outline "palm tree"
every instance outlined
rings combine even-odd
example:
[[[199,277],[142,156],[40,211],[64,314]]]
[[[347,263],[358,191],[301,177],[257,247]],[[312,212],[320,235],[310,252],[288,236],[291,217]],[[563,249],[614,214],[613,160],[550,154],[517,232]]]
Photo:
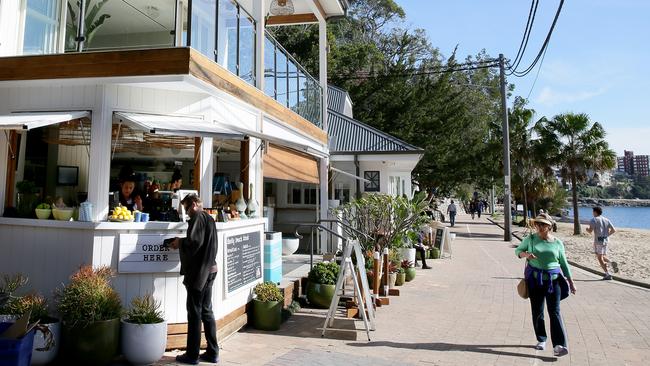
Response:
[[[609,148],[608,143],[604,140],[606,133],[601,124],[597,122],[592,123],[587,114],[566,113],[554,116],[552,120],[543,119],[538,122],[535,129],[540,136],[544,146],[547,150],[547,156],[552,163],[560,167],[560,173],[564,179],[570,179],[572,188],[574,220],[574,235],[579,235],[581,231],[578,209],[577,183],[585,181],[587,177],[586,172],[590,169],[598,172],[611,169],[615,166],[616,157],[614,152]]]

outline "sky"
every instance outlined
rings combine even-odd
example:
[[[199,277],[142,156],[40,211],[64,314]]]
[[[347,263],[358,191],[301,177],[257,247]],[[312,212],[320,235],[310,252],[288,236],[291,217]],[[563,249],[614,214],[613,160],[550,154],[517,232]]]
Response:
[[[507,81],[516,85],[514,94],[509,100],[510,107],[515,95],[530,96],[528,107],[537,111],[537,118],[543,116],[550,117],[564,112],[587,113],[592,121],[602,123],[607,133],[606,139],[619,157],[625,148],[639,155],[650,154],[650,128],[648,114],[650,103],[650,73],[647,65],[650,61],[650,20],[650,0],[566,0],[554,31],[536,82],[537,67],[524,78],[509,76]],[[423,28],[434,46],[447,58],[458,44],[457,55],[459,59],[484,49],[495,58],[502,52],[506,58],[514,59],[524,32],[531,2],[526,0],[395,0],[406,12],[405,24],[411,28]],[[539,4],[530,40],[520,68],[526,68],[538,53],[549,29],[560,0],[541,0]]]

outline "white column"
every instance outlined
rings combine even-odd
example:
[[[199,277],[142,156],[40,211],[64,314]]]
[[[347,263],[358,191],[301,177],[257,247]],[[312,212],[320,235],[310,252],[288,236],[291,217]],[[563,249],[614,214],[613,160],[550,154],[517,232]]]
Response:
[[[327,24],[325,19],[319,19],[319,80],[323,95],[322,96],[322,127],[324,131],[328,132],[327,117],[327,105],[328,101],[327,94],[327,54],[328,50],[327,41]]]
[[[253,2],[253,17],[256,22],[256,40],[255,73],[256,87],[264,92],[264,64],[265,28],[264,22],[266,13],[266,0],[258,0]]]
[[[0,165],[0,216],[4,213],[6,189],[6,177],[8,157],[8,142],[6,138],[7,135],[3,131],[0,135],[0,162],[4,163]]]
[[[95,108],[92,111],[90,154],[88,189],[88,201],[93,204],[93,221],[101,221],[107,218],[109,207],[109,200],[108,196],[109,192],[111,156],[112,120],[112,112],[106,102],[105,95],[107,86],[99,86],[97,92]]]
[[[212,152],[213,150],[213,138],[209,137],[203,137],[200,149],[200,197],[203,202],[203,207],[212,207],[212,195],[213,173],[213,166],[214,156]]]
[[[329,158],[320,158],[319,163],[320,196],[320,205],[319,220],[328,219],[329,204],[328,189]],[[328,234],[324,231],[322,231],[320,237],[320,246],[321,254],[324,254],[327,250],[327,240]]]

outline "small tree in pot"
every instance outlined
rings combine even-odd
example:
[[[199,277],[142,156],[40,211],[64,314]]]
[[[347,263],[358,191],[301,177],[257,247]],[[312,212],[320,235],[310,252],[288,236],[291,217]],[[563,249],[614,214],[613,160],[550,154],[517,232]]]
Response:
[[[167,337],[167,324],[160,309],[160,302],[156,301],[150,293],[143,296],[133,298],[122,322],[121,341],[122,351],[129,362],[135,365],[143,365],[155,363],[162,358],[166,347]]]
[[[280,327],[282,316],[282,311],[284,298],[282,293],[276,284],[273,282],[266,282],[257,284],[253,291],[255,296],[253,300],[253,325],[256,329],[263,330],[278,330]]]
[[[58,307],[63,323],[63,351],[70,360],[80,364],[107,365],[117,353],[119,348],[120,322],[120,317],[122,310],[120,298],[117,293],[110,285],[110,279],[113,274],[110,267],[101,267],[95,270],[90,265],[81,267],[79,271],[72,275],[70,283],[63,288],[57,291]]]
[[[315,265],[309,273],[308,277],[307,298],[310,304],[320,308],[328,308],[334,295],[336,282],[338,278],[340,267],[336,262],[320,262]]]
[[[405,272],[405,278],[406,282],[410,282],[411,281],[415,278],[416,272],[414,267],[413,266],[413,262],[411,262],[407,260],[403,260],[401,264],[401,268],[403,268]]]

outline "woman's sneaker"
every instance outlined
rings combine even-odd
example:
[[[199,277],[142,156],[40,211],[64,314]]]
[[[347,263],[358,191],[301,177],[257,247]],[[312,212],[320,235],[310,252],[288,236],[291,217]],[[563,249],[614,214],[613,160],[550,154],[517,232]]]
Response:
[[[561,345],[558,345],[554,347],[554,356],[559,357],[563,356],[568,354],[568,349],[565,347]]]
[[[545,350],[546,346],[546,342],[544,341],[540,342],[539,341],[535,347],[536,350],[543,350],[541,351]]]

